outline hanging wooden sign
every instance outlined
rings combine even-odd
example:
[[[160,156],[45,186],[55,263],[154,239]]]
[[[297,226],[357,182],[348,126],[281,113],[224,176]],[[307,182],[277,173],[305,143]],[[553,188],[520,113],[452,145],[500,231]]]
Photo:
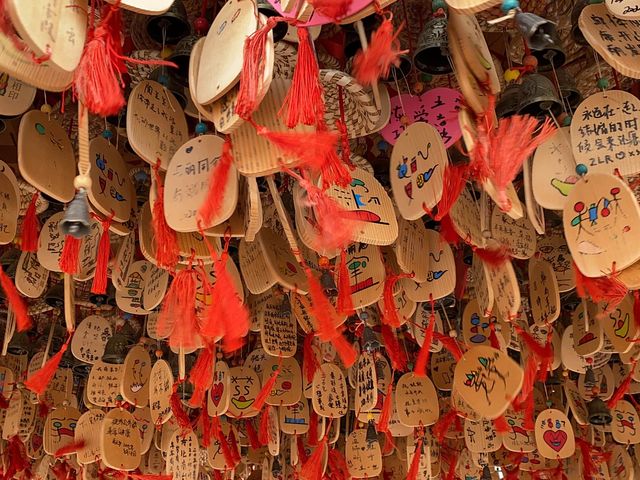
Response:
[[[634,341],[640,334],[637,323],[634,319],[634,300],[633,295],[627,295],[618,306],[612,309],[611,308],[605,309],[605,305],[599,305],[596,316],[601,318],[600,322],[602,326],[605,338],[612,343],[613,351],[619,353],[625,353],[631,350],[634,345]]]
[[[74,437],[74,442],[83,442],[83,446],[76,451],[78,464],[85,465],[95,462],[100,457],[101,425],[106,413],[101,410],[97,409],[89,409],[80,416],[77,422]]]
[[[200,450],[198,438],[193,430],[186,432],[176,430],[170,440],[167,451],[166,462],[166,473],[173,476],[174,479],[187,480],[197,480],[200,466]]]
[[[338,418],[343,416],[347,413],[348,405],[347,387],[344,375],[337,365],[329,363],[323,363],[316,372],[313,379],[313,390],[312,401],[314,411],[320,416],[328,418]]]
[[[426,230],[421,220],[415,221],[408,221],[401,218],[398,220],[399,230],[399,234],[394,246],[394,250],[397,262],[402,271],[406,273],[413,274],[413,280],[418,283],[423,283],[427,281],[429,262],[424,261],[425,257],[428,257],[430,247]]]
[[[455,359],[451,353],[446,349],[443,348],[440,352],[435,352],[431,357],[431,373],[430,377],[433,381],[438,390],[447,391],[452,391],[454,374],[456,363]]]
[[[482,233],[479,220],[480,216],[480,210],[477,202],[472,193],[468,188],[464,188],[456,202],[451,209],[449,215],[453,226],[456,232],[461,238],[475,246],[482,248],[485,246],[486,240]]]
[[[375,477],[382,472],[383,461],[381,451],[380,442],[371,442],[367,440],[367,428],[352,431],[348,436],[346,440],[345,451],[345,457],[349,474],[354,478],[370,478]]]
[[[144,288],[142,296],[142,306],[146,311],[150,311],[158,307],[161,303],[166,293],[169,279],[169,273],[167,270],[159,268],[153,264],[149,264],[144,281]]]
[[[443,324],[439,309],[435,309],[432,317],[431,307],[429,303],[423,303],[417,306],[415,316],[412,322],[409,322],[409,327],[418,345],[421,346],[424,342],[427,328],[432,320],[435,322],[434,328],[434,332],[444,333]],[[432,339],[430,350],[432,352],[438,352],[442,350],[443,346],[440,341],[436,339]]]
[[[558,410],[554,409],[547,409],[539,413],[535,421],[535,434],[537,449],[541,456],[553,460],[567,458],[573,455],[575,451],[575,439],[573,430],[569,421],[565,414]]]
[[[560,298],[557,279],[555,273],[551,264],[543,260],[535,258],[531,258],[528,265],[529,281],[529,304],[534,322],[538,325],[543,325],[552,323],[559,317],[560,311]]]
[[[8,117],[12,117],[20,115],[29,110],[34,101],[37,89],[33,86],[13,77],[6,73],[0,73],[0,84],[2,87],[0,90],[0,115]]]
[[[412,371],[403,375],[398,381],[396,388],[395,399],[399,422],[405,425],[411,427],[427,426],[432,425],[438,420],[440,412],[439,411],[436,391],[432,381],[427,377],[417,377]]]
[[[111,364],[98,360],[93,364],[87,381],[86,392],[88,400],[95,406],[114,408],[118,403],[118,398],[120,395],[120,387],[124,373],[122,364]]]
[[[111,274],[112,282],[117,291],[124,288],[125,283],[129,267],[132,263],[135,252],[135,235],[128,234],[122,241],[117,251]]]
[[[173,415],[170,404],[170,400],[174,379],[170,366],[165,360],[159,359],[154,364],[151,371],[149,381],[149,402],[151,413],[151,418],[154,425],[161,425],[167,422]]]
[[[540,258],[550,263],[555,273],[558,284],[558,290],[562,293],[572,290],[575,286],[575,279],[572,264],[572,258],[564,236],[562,228],[557,227],[555,228],[547,228],[544,236],[540,237],[537,243],[537,250],[536,254],[540,254]]]
[[[491,223],[491,233],[493,238],[502,245],[507,247],[511,256],[518,259],[527,259],[532,257],[536,249],[536,232],[532,224],[527,215],[524,215],[518,219],[514,219],[502,211],[497,204],[495,205],[492,212]]]
[[[486,316],[490,314],[493,308],[495,299],[493,289],[490,283],[489,272],[489,265],[482,261],[478,255],[474,254],[471,266],[469,273],[472,280],[472,287],[473,295],[476,299],[475,309],[479,310],[482,315]]]
[[[589,413],[586,404],[579,391],[574,381],[568,378],[564,381],[564,391],[567,403],[571,411],[576,422],[581,425],[588,425]]]
[[[136,469],[140,465],[141,457],[141,438],[138,432],[136,420],[127,410],[116,408],[109,411],[105,416],[102,422],[101,433],[101,459],[106,466],[119,470],[130,471]]]
[[[357,412],[369,412],[374,409],[377,403],[378,390],[377,385],[377,377],[373,353],[372,352],[362,351],[359,356],[354,371],[356,376],[355,399],[354,403]]]
[[[48,414],[43,427],[43,444],[44,450],[47,454],[52,455],[60,448],[74,443],[74,432],[76,428],[78,420],[81,415],[77,409],[70,406],[62,406],[55,409]]]
[[[262,228],[257,237],[257,241],[262,249],[263,254],[267,267],[272,271],[272,275],[276,278],[278,283],[287,289],[292,290],[296,290],[303,294],[308,293],[308,283],[304,272],[296,259],[286,238],[278,234],[274,230],[267,228]]]
[[[120,388],[120,392],[125,401],[137,407],[143,407],[148,404],[149,396],[149,382],[152,365],[151,364],[151,358],[146,348],[141,345],[135,345],[128,352],[123,365],[123,376]]]
[[[607,463],[609,472],[612,480],[633,480],[634,476],[634,463],[625,447],[620,445],[614,445],[611,451],[611,455]]]
[[[16,289],[25,296],[31,298],[39,298],[44,292],[47,286],[49,278],[49,271],[39,263],[36,253],[28,252],[22,252],[16,268],[15,281]]]
[[[349,278],[352,300],[355,307],[360,308],[370,305],[377,302],[382,297],[385,279],[385,269],[380,248],[376,246],[363,243],[352,243],[346,249],[346,264],[349,274]]]
[[[7,440],[12,437],[18,435],[20,419],[23,413],[23,396],[20,390],[14,390],[8,401],[8,407],[6,410],[2,431],[2,439]]]
[[[296,405],[300,400],[302,396],[302,373],[299,365],[295,359],[290,357],[280,359],[272,356],[268,358],[264,365],[264,369],[262,373],[262,384],[266,383],[271,376],[279,369],[280,371],[277,377],[275,384],[266,400],[267,404],[278,406],[287,406]]]
[[[601,323],[596,319],[594,309],[588,307],[585,303],[581,303],[572,314],[572,323],[573,347],[576,353],[583,356],[592,355],[601,350],[604,344],[604,337]]]
[[[259,241],[247,242],[246,239],[241,239],[238,249],[239,264],[244,283],[249,291],[253,294],[257,295],[265,292],[275,285],[277,280],[273,271],[267,267],[267,265],[263,250]],[[257,236],[261,235],[260,231]]]
[[[625,400],[619,400],[611,412],[613,419],[611,427],[611,432],[614,440],[622,445],[636,444],[640,443],[640,430],[638,427],[640,420],[637,410],[631,403]]]
[[[580,374],[578,378],[578,390],[580,394],[585,401],[590,401],[596,397],[597,397],[605,401],[609,400],[613,394],[615,383],[614,375],[611,369],[608,365],[593,370],[595,378],[594,384],[598,387],[598,391],[594,390],[593,386],[587,385],[586,374]]]
[[[14,239],[16,234],[17,228],[19,205],[19,191],[16,184],[14,175],[10,171],[3,161],[1,167],[5,167],[4,172],[0,172],[0,192],[2,192],[0,199],[0,245],[5,245],[11,243]]]
[[[427,228],[426,233],[426,242],[429,247],[427,274],[426,281],[422,283],[418,283],[411,279],[403,279],[402,283],[408,298],[417,302],[427,302],[431,297],[434,299],[440,299],[452,293],[455,287],[456,279],[456,272],[453,252],[449,244],[443,240],[438,232]]]
[[[225,362],[220,360],[215,363],[214,370],[214,375],[212,384],[209,390],[208,399],[208,406],[207,411],[210,416],[217,416],[224,415],[229,408],[231,395],[230,388],[230,384],[229,367]]]
[[[112,327],[109,321],[102,317],[97,315],[90,315],[82,320],[77,327],[71,342],[71,351],[76,358],[86,363],[93,364],[102,358],[106,344],[113,333]]]
[[[230,404],[226,414],[233,418],[250,418],[256,416],[259,412],[251,407],[254,403],[260,391],[261,385],[260,379],[257,373],[250,368],[245,366],[241,367],[233,367],[229,369],[230,385]]]
[[[485,420],[475,421],[467,419],[464,422],[465,444],[469,451],[476,454],[485,452],[488,453],[498,450],[502,445],[500,436],[497,433],[491,420]]]
[[[536,449],[536,444],[534,434],[525,427],[526,422],[524,411],[510,408],[504,414],[505,420],[509,428],[506,432],[501,433],[501,437],[504,448],[512,452],[521,452],[525,453],[532,452]]]
[[[561,346],[561,353],[562,363],[567,370],[579,373],[585,373],[588,366],[592,366],[595,370],[608,362],[611,356],[610,353],[599,352],[591,357],[585,357],[578,354],[574,347],[574,325],[570,325],[563,331]]]
[[[152,443],[155,430],[151,419],[150,408],[147,406],[142,408],[136,408],[132,413],[138,425],[138,430],[141,437],[141,454],[146,454],[150,449]]]
[[[605,4],[607,8],[607,10],[617,17],[626,20],[636,20],[640,19],[640,6],[635,2],[631,0],[605,0]]]
[[[308,401],[305,397],[293,405],[283,406],[278,409],[279,413],[279,420],[280,428],[284,434],[291,435],[302,435],[308,432],[310,415]]]
[[[558,129],[549,139],[537,148],[533,158],[532,175],[533,193],[538,204],[546,209],[555,210],[563,210],[568,195],[579,178],[575,172],[576,164],[573,154],[569,127],[563,127]]]
[[[118,307],[125,312],[133,314],[143,315],[147,313],[143,305],[143,294],[145,287],[145,280],[148,272],[152,265],[151,263],[145,260],[140,260],[133,263],[128,270],[122,290],[116,290],[116,302]]]

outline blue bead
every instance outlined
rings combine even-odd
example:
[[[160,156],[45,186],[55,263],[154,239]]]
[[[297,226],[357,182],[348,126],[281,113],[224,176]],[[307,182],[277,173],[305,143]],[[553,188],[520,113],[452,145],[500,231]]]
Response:
[[[168,75],[162,74],[158,76],[158,83],[159,83],[164,86],[167,87],[169,83],[169,79]]]
[[[389,145],[385,140],[382,140],[378,142],[378,149],[382,151],[386,151],[388,149]]]
[[[433,11],[437,11],[439,9],[444,9],[446,5],[445,4],[444,0],[432,0],[432,7]]]
[[[597,82],[597,84],[598,88],[603,89],[607,89],[609,88],[609,84],[608,79],[604,78],[599,78]]]
[[[205,123],[204,122],[200,122],[196,124],[195,129],[195,133],[199,135],[205,134],[207,131],[207,127]]]
[[[108,140],[112,138],[113,137],[113,133],[111,130],[105,129],[102,133],[103,138],[104,138]]]
[[[136,182],[143,183],[148,179],[148,176],[146,172],[144,171],[139,171],[134,174],[134,178]]]
[[[582,176],[587,174],[588,170],[587,166],[585,164],[579,163],[581,164],[577,164],[575,170],[578,175]]]
[[[519,1],[517,0],[503,0],[502,7],[501,7],[504,12],[507,12],[513,9],[515,9],[519,8]]]

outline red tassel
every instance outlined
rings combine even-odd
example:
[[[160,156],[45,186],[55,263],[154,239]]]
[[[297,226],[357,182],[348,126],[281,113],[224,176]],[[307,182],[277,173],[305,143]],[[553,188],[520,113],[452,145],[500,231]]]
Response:
[[[308,459],[304,445],[303,438],[301,435],[296,435],[296,447],[298,452],[298,456],[299,464],[303,465],[306,463]]]
[[[525,365],[523,383],[516,402],[521,403],[527,400],[532,394],[539,366],[539,361],[533,352],[530,352]]]
[[[334,22],[346,16],[349,7],[351,3],[351,0],[309,0],[309,4],[317,11],[321,14],[333,20]]]
[[[347,463],[345,458],[341,451],[335,448],[330,448],[328,456],[328,466],[331,473],[331,478],[334,480],[350,480],[351,476],[349,473]]]
[[[587,277],[583,275],[573,262],[573,267],[576,284],[576,291],[581,298],[590,298],[596,303],[603,302],[607,304],[604,314],[612,311],[620,304],[628,292],[627,287],[616,277],[614,273],[608,276],[593,278]]]
[[[173,414],[179,426],[183,429],[189,428],[191,425],[191,421],[184,409],[180,397],[179,399],[178,388],[180,381],[174,382],[172,394],[170,398],[170,406]]]
[[[492,321],[490,321],[490,333],[489,338],[491,347],[496,349],[499,350],[500,348],[500,343],[497,337],[495,326],[496,322]]]
[[[434,331],[433,336],[434,339],[441,342],[446,349],[452,354],[456,361],[461,360],[463,355],[461,348],[456,339],[449,336],[436,331]]]
[[[86,442],[82,439],[76,442],[73,442],[60,448],[55,451],[54,457],[57,458],[68,455],[73,454],[85,447]]]
[[[307,442],[309,446],[318,446],[319,421],[319,417],[315,410],[311,409],[310,414],[309,429],[307,435]]]
[[[224,199],[225,191],[228,181],[233,161],[231,138],[227,136],[224,143],[222,153],[217,163],[212,169],[209,180],[209,184],[206,198],[198,210],[198,214],[205,226],[210,226],[212,221],[220,212]]]
[[[257,433],[251,419],[245,419],[244,424],[245,424],[245,428],[250,445],[253,450],[258,450],[262,445],[260,441]]]
[[[505,245],[501,245],[496,248],[474,248],[473,250],[476,255],[482,260],[482,262],[491,266],[497,267],[502,265],[511,259],[509,248]]]
[[[20,247],[23,252],[30,252],[34,253],[37,252],[40,224],[37,216],[36,207],[37,201],[39,197],[39,193],[37,190],[32,197],[22,222],[20,237],[21,238]]]
[[[311,383],[316,372],[319,367],[319,362],[313,350],[312,345],[314,334],[312,331],[305,336],[303,347],[303,366],[305,378],[308,383]]]
[[[425,337],[414,366],[414,374],[419,377],[422,377],[426,375],[427,367],[430,356],[430,349],[433,339],[435,323],[435,307],[433,297],[430,295],[431,312],[428,325],[425,333]]]
[[[91,292],[97,294],[102,294],[106,293],[107,285],[107,272],[110,255],[110,237],[109,230],[113,217],[113,212],[111,216],[104,220],[100,220],[102,228],[102,233],[99,241],[94,278],[92,284]]]
[[[70,235],[66,235],[62,252],[59,261],[59,266],[62,272],[72,275],[77,274],[79,270],[79,253],[81,245],[81,240]]]
[[[383,456],[389,455],[393,452],[395,448],[395,444],[393,438],[393,437],[390,431],[386,431],[385,433],[384,431],[384,439],[385,437],[384,445],[382,451]]]
[[[415,480],[417,479],[420,462],[420,459],[422,455],[422,450],[423,438],[419,438],[416,444],[416,446],[409,469],[407,475],[406,480]]]
[[[241,459],[240,453],[236,437],[232,427],[229,432],[229,437],[228,435],[230,451],[233,459],[234,465],[238,465],[240,463]]]
[[[164,184],[159,172],[160,168],[160,161],[159,158],[153,168],[156,188],[156,198],[153,205],[152,225],[154,231],[156,250],[156,260],[159,267],[171,270],[174,269],[178,261],[179,251],[176,232],[168,226],[164,212]]]
[[[269,416],[271,407],[269,404],[266,409],[261,413],[261,417],[259,426],[258,437],[259,440],[262,445],[268,445],[271,439],[269,424]]]
[[[202,446],[206,448],[211,444],[211,439],[213,434],[211,417],[209,415],[207,409],[207,403],[205,398],[202,405],[201,415],[202,423],[202,429],[203,433],[202,438]]]
[[[158,330],[162,332],[170,332],[169,344],[175,348],[193,348],[199,345],[197,331],[198,321],[196,307],[196,300],[197,272],[191,268],[186,268],[177,273],[164,299],[158,321]]]
[[[396,332],[388,325],[382,323],[381,328],[381,332],[386,352],[391,362],[392,368],[395,370],[403,372],[407,370],[407,361],[406,357],[401,350]]]
[[[640,330],[640,290],[634,290],[633,293],[634,299],[633,308],[633,312],[634,320],[636,325]]]
[[[468,168],[464,165],[454,165],[446,164],[443,174],[443,186],[442,195],[437,205],[437,213],[434,215],[423,203],[423,208],[427,214],[433,217],[434,220],[439,221],[449,214],[450,211],[457,201],[464,187],[465,187],[468,174]]]
[[[323,470],[323,459],[325,447],[326,447],[327,439],[326,434],[319,443],[312,454],[304,465],[302,466],[299,477],[300,480],[319,480],[322,478]]]
[[[367,50],[358,52],[354,58],[353,67],[355,77],[359,83],[365,86],[370,86],[377,82],[379,78],[388,76],[392,65],[398,66],[400,61],[399,55],[407,52],[400,50],[400,44],[398,37],[402,27],[394,34],[392,21],[393,15],[388,11],[381,25],[371,36],[371,41]]]
[[[236,465],[234,456],[231,451],[230,446],[227,439],[224,434],[219,421],[219,417],[213,417],[212,426],[215,435],[223,454],[225,461],[225,465],[227,469],[233,469]]]
[[[264,405],[267,399],[271,394],[281,370],[280,371],[280,367],[282,360],[280,358],[280,362],[277,370],[273,372],[269,379],[265,382],[255,400],[252,406],[255,410],[260,411]]]
[[[400,273],[402,274],[394,274],[388,269],[383,290],[383,296],[384,308],[382,320],[384,324],[386,324],[394,328],[399,328],[401,325],[394,299],[394,289],[398,281],[403,278],[411,278],[413,274]]]
[[[355,311],[351,294],[351,290],[349,274],[346,263],[347,254],[345,250],[341,250],[340,259],[338,266],[338,273],[337,277],[338,283],[337,311],[343,315],[352,315]]]
[[[201,350],[195,363],[189,373],[189,382],[194,386],[194,390],[189,402],[190,406],[197,408],[204,402],[206,390],[210,388],[213,382],[214,346],[207,346]]]
[[[632,366],[628,375],[624,379],[614,392],[614,393],[607,403],[607,406],[611,409],[615,408],[617,404],[629,391],[637,365],[636,361],[634,359]]]
[[[266,43],[268,35],[278,22],[284,20],[279,17],[268,17],[265,25],[245,39],[243,58],[243,65],[240,80],[240,86],[236,102],[235,113],[245,120],[249,119],[259,106],[259,96],[263,81],[265,64],[264,61]]]
[[[26,449],[23,443],[17,434],[8,440],[6,447],[6,451],[8,458],[6,470],[3,477],[5,479],[9,479],[13,478],[15,474],[27,470],[30,466],[29,457],[27,456]]]
[[[456,283],[454,291],[455,298],[459,301],[463,299],[465,292],[467,284],[467,274],[469,267],[464,261],[461,255],[456,257],[455,261]]]
[[[441,239],[447,243],[455,246],[460,244],[462,240],[457,232],[449,215],[445,215],[440,222],[440,229],[439,231]]]
[[[28,312],[27,306],[11,279],[0,266],[0,285],[6,296],[8,305],[15,315],[17,331],[22,332],[28,330],[32,327],[32,322]]]
[[[5,410],[9,407],[9,401],[8,399],[3,396],[5,395],[0,394],[0,409]]]
[[[329,188],[330,186],[335,185],[345,188],[349,186],[352,180],[351,172],[347,166],[339,156],[335,150],[331,150],[325,158],[321,169],[322,185],[325,190]]]
[[[312,301],[311,312],[317,323],[317,328],[320,339],[324,341],[331,341],[340,356],[342,361],[347,368],[355,363],[356,353],[354,349],[344,338],[342,334],[343,327],[338,325],[342,322],[333,306],[326,297],[318,280],[313,274],[307,265],[305,268],[305,272],[309,285],[309,292]]]
[[[389,381],[386,394],[384,399],[383,406],[379,418],[377,426],[377,432],[389,432],[389,422],[391,417],[393,404],[393,381]]]
[[[312,42],[307,29],[299,26],[297,30],[299,39],[298,48],[298,54],[291,85],[282,107],[280,114],[286,112],[286,126],[291,129],[300,123],[307,125],[318,125],[324,122],[324,115],[325,109],[323,97],[323,88],[319,76],[319,69]]]
[[[502,415],[495,419],[494,420],[494,426],[497,432],[500,433],[504,433],[508,432],[510,428],[504,416],[505,415]]]
[[[445,436],[452,422],[456,421],[456,425],[459,423],[457,410],[455,408],[451,407],[446,413],[445,415],[441,416],[431,429],[432,433],[437,440],[439,444],[443,444]]]
[[[524,161],[532,155],[536,148],[550,138],[555,132],[556,128],[548,117],[540,127],[539,122],[535,117],[518,115],[500,119],[496,129],[493,121],[495,98],[492,97],[486,113],[480,117],[477,127],[477,137],[474,148],[470,153],[471,159],[471,167],[476,175],[476,179],[480,184],[489,179],[498,192],[497,202],[502,210],[507,211],[511,209],[511,204],[506,194],[506,188],[513,181],[520,170]]]
[[[68,338],[59,351],[52,357],[37,371],[32,374],[24,383],[25,387],[31,391],[39,395],[44,393],[55,374],[60,362],[70,343],[73,333],[74,332],[69,332]]]
[[[351,161],[351,153],[349,139],[346,125],[344,120],[340,119],[336,121],[336,127],[339,133],[341,146],[341,155],[343,163],[353,170],[355,167]]]

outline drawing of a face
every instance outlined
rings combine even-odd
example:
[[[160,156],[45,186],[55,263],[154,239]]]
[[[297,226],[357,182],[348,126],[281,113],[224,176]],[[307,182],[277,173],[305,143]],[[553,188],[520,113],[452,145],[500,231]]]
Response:
[[[62,437],[74,437],[74,431],[76,427],[76,418],[68,418],[62,415],[52,417],[52,430],[57,437],[57,441],[62,441]]]
[[[618,431],[621,433],[625,432],[627,428],[630,430],[631,434],[635,436],[636,430],[635,423],[635,419],[634,415],[626,415],[624,411],[616,412],[616,426],[618,427]]]
[[[231,385],[231,394],[232,396],[230,400],[236,409],[241,410],[246,410],[255,402],[255,378],[249,375],[245,376],[236,376],[232,375],[230,379]]]
[[[472,313],[470,322],[472,323],[471,331],[474,335],[469,339],[474,343],[483,343],[488,339],[483,333],[485,329],[489,328],[489,323],[488,319],[484,318],[481,319],[477,313]]]
[[[609,190],[609,196],[602,197],[595,202],[586,203],[582,201],[578,201],[573,205],[573,209],[576,214],[571,221],[571,227],[578,228],[577,238],[580,253],[587,255],[597,255],[605,251],[604,246],[594,242],[589,239],[585,239],[585,235],[592,237],[599,232],[612,228],[618,215],[622,213],[620,209],[618,196],[620,193],[620,187],[614,187]],[[623,227],[622,231],[625,232],[628,227]]]

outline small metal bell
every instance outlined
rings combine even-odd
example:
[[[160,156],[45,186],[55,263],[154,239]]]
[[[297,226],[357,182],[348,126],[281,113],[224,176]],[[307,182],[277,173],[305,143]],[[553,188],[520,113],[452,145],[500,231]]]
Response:
[[[517,114],[521,99],[521,85],[518,83],[509,83],[503,90],[498,101],[496,102],[495,111],[498,118],[505,118]]]
[[[373,420],[369,420],[368,422],[366,434],[366,440],[369,445],[375,442],[378,442],[378,437],[374,421]]]
[[[603,400],[598,397],[594,397],[587,405],[588,415],[588,419],[589,423],[593,425],[604,426],[608,425],[612,422],[612,418],[611,411]]]
[[[561,68],[566,63],[566,55],[562,46],[561,40],[558,33],[554,28],[551,36],[553,43],[539,50],[532,50],[532,55],[536,57],[538,61],[537,71],[543,72]]]
[[[93,293],[89,295],[89,301],[98,308],[104,305],[107,305],[110,299],[115,298],[115,288],[112,283],[108,283],[107,289],[104,294],[95,294]]]
[[[320,279],[320,283],[324,292],[327,297],[334,297],[338,295],[338,291],[333,276],[329,270],[325,268],[322,272]]]
[[[533,50],[541,50],[554,45],[554,35],[556,35],[556,24],[533,13],[526,13],[518,11],[515,16],[516,23],[518,28],[522,34],[528,45]]]
[[[10,353],[14,355],[26,355],[30,353],[33,347],[33,343],[30,339],[27,332],[15,332],[10,341],[7,350]]]
[[[84,188],[80,188],[66,210],[64,216],[59,225],[61,232],[65,235],[70,235],[76,238],[80,239],[89,234],[90,230],[89,207],[87,197],[87,192]]]
[[[124,326],[112,335],[107,342],[104,353],[102,357],[102,362],[113,364],[123,364],[129,350],[134,344],[134,333],[129,322],[125,322]]]
[[[443,16],[436,16],[426,23],[418,38],[418,43],[413,58],[413,62],[417,70],[423,73],[439,75],[452,73],[452,69],[449,55],[447,25],[447,19]]]
[[[588,44],[579,26],[579,18],[583,10],[586,6],[590,4],[590,0],[578,0],[574,3],[571,15],[571,36],[576,44],[584,46]]]
[[[64,305],[64,286],[63,282],[59,282],[59,283],[52,285],[45,294],[44,299],[45,303],[50,306],[54,308],[62,308]]]
[[[271,469],[272,476],[273,478],[277,478],[281,475],[282,471],[282,466],[277,456],[273,458]]]
[[[489,466],[487,465],[486,464],[483,468],[481,478],[480,480],[492,480],[491,472]]]
[[[266,0],[258,0],[257,4],[258,12],[266,17],[281,17],[280,13]],[[273,33],[273,38],[274,42],[278,42],[283,39],[286,35],[288,30],[288,24],[285,22],[278,22],[272,31]]]
[[[167,60],[176,64],[179,68],[172,68],[171,70],[176,81],[184,87],[188,86],[189,66],[191,52],[195,43],[201,38],[195,35],[188,35],[180,40],[172,53]]]
[[[181,39],[190,34],[191,30],[191,25],[188,19],[187,12],[182,0],[174,0],[172,5],[167,12],[161,15],[149,17],[146,26],[147,34],[157,43],[163,45],[176,45]]]
[[[597,381],[594,370],[589,366],[586,370],[585,375],[584,384],[585,388],[590,390],[591,389],[595,387],[597,383]]]
[[[388,76],[384,78],[381,78],[381,81],[385,83],[396,84],[394,83],[399,82],[404,78],[408,77],[413,67],[411,59],[406,55],[399,55],[399,66],[392,65]]]
[[[86,378],[89,376],[92,366],[91,364],[83,363],[85,362],[76,361],[76,363],[71,367],[74,375],[79,378]]]
[[[527,114],[536,117],[543,117],[551,113],[555,116],[559,115],[562,111],[563,107],[553,84],[548,78],[543,75],[533,73],[525,76],[522,82],[521,89],[521,101],[518,110],[518,114]]]
[[[179,78],[180,75],[177,71],[177,69],[161,66],[152,71],[149,75],[147,79],[158,82],[170,91],[176,98],[181,107],[184,109],[188,103],[185,94],[185,88],[182,84]]]
[[[582,95],[580,91],[577,87],[575,77],[570,74],[564,69],[558,69],[556,73],[559,85],[560,93],[566,104],[571,107],[571,110],[575,110],[582,100]]]
[[[362,346],[363,350],[370,352],[371,351],[377,350],[382,346],[373,330],[366,324],[363,331],[362,342]]]

